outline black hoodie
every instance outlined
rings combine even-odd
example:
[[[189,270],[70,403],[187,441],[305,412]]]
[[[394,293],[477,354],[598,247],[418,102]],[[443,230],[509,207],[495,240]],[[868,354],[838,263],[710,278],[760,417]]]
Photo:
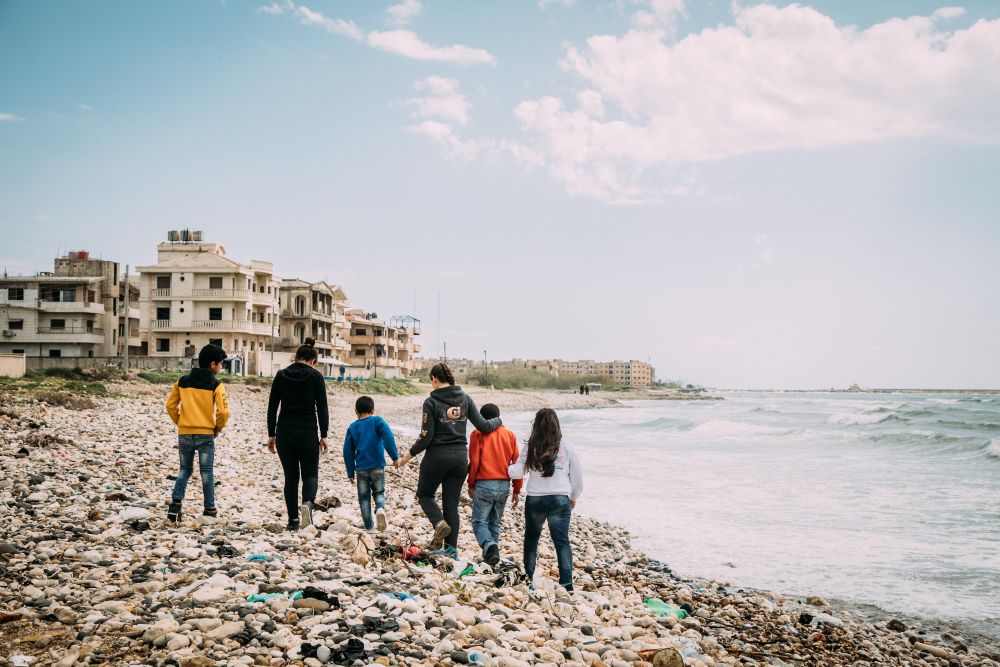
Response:
[[[409,449],[411,456],[415,456],[429,447],[467,447],[466,432],[467,422],[471,421],[476,428],[484,433],[490,433],[503,424],[500,417],[487,420],[482,417],[473,400],[458,386],[449,386],[433,390],[424,402],[420,436],[416,443]]]
[[[274,437],[278,426],[291,429],[315,429],[318,417],[320,435],[323,439],[328,435],[329,419],[325,380],[321,373],[305,363],[296,363],[279,371],[272,382],[267,413],[268,437]],[[280,415],[278,413],[279,403],[281,408]]]

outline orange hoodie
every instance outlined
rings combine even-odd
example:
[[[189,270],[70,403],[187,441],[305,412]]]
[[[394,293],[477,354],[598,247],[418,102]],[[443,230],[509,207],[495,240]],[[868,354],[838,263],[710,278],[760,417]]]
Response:
[[[474,490],[476,480],[509,480],[508,467],[519,459],[519,450],[516,437],[510,430],[502,426],[494,431],[485,435],[478,430],[472,433],[470,438],[469,455],[470,460],[468,481],[470,490]],[[515,495],[519,494],[524,480],[513,480],[513,490]]]

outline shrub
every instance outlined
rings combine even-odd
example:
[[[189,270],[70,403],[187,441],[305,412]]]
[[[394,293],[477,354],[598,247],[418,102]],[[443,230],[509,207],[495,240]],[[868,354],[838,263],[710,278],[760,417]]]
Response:
[[[64,391],[40,391],[35,394],[36,400],[52,406],[56,406],[74,410],[80,410],[91,409],[98,406],[89,396],[75,394]]]

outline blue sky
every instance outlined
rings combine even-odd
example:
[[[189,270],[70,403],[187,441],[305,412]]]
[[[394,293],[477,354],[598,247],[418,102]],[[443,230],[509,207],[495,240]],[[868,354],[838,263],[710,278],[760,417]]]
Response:
[[[413,311],[424,320],[427,354],[438,345],[436,299],[441,294],[440,336],[452,356],[603,358],[650,358],[661,376],[726,387],[918,386],[998,387],[1000,199],[1000,7],[995,3],[870,2],[754,3],[613,0],[530,2],[301,2],[0,2],[0,263],[11,273],[47,270],[57,250],[82,248],[133,265],[150,263],[168,228],[201,229],[238,259],[270,259],[281,276],[339,281],[356,304],[386,315]]]

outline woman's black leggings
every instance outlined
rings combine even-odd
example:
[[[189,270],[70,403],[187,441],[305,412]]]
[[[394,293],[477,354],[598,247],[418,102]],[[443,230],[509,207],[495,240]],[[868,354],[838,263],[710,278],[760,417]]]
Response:
[[[420,469],[417,491],[418,501],[426,517],[435,525],[443,519],[451,528],[451,533],[446,539],[446,545],[457,547],[460,524],[458,505],[461,494],[468,472],[468,455],[465,447],[432,447],[426,450]],[[434,497],[439,486],[442,490],[443,514]]]
[[[320,450],[318,434],[315,429],[279,429],[276,434],[276,448],[284,473],[284,495],[289,521],[297,520],[299,516],[298,486],[301,476],[302,486],[302,502],[315,501],[318,489],[318,471]]]

